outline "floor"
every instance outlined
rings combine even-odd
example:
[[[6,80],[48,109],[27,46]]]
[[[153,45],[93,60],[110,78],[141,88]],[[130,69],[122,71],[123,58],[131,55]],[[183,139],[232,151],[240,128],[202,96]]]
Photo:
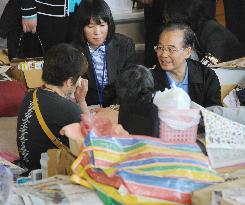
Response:
[[[17,117],[0,117],[0,152],[10,152],[10,153],[18,155],[18,153],[16,141],[16,131]]]

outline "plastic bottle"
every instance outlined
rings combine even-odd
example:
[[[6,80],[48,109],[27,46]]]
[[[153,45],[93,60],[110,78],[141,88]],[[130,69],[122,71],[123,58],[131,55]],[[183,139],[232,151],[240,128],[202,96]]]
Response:
[[[49,158],[47,153],[42,153],[41,156],[40,162],[42,173],[42,177],[43,179],[48,177],[48,162]]]

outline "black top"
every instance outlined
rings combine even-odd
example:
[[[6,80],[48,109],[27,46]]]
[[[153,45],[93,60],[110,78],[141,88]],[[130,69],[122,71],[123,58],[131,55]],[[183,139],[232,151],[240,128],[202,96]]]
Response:
[[[156,105],[155,106],[152,102],[146,103],[148,102],[139,102],[141,103],[133,102],[122,102],[120,105],[119,115],[118,117],[118,121],[123,127],[125,129],[131,134],[140,135],[145,135],[154,137],[158,138],[159,136],[159,126],[158,109]]]
[[[197,32],[197,36],[200,46],[199,50],[201,50],[206,53],[210,53],[217,58],[222,62],[223,62],[235,59],[242,57],[245,53],[241,44],[234,34],[233,34],[227,29],[217,22],[213,20],[210,20],[201,25],[199,31]],[[198,56],[201,58],[204,56]]]
[[[221,105],[221,89],[218,77],[217,76],[213,70],[207,67],[196,61],[194,61],[190,59],[187,60],[188,70],[188,81],[189,95],[192,101],[193,101],[199,104],[204,107],[207,107],[215,105]],[[167,88],[170,88],[170,86],[167,78],[166,71],[162,70],[159,64],[158,64],[155,69],[152,70],[152,72],[154,80],[155,91],[164,91],[166,87]]]
[[[36,169],[40,168],[40,163],[41,153],[45,152],[49,149],[56,148],[55,146],[46,135],[39,124],[36,117],[33,105],[33,91],[30,91],[26,96],[24,100],[18,116],[17,125],[17,144],[19,152],[20,158],[24,162],[26,167],[30,170]],[[65,144],[68,145],[69,141],[66,137],[60,135],[59,132],[63,126],[73,123],[80,122],[81,111],[78,105],[70,101],[65,98],[60,96],[56,93],[40,89],[38,89],[37,94],[38,101],[40,110],[44,119],[46,123],[49,128],[57,138]]]
[[[50,0],[37,0],[39,1],[31,0],[21,0],[21,6],[22,16],[25,17],[30,17],[36,14],[38,14],[56,17],[64,17],[68,15],[68,2],[70,1],[64,0],[54,0],[56,1]]]
[[[103,106],[107,106],[115,103],[116,95],[115,83],[120,73],[131,67],[135,62],[136,53],[135,52],[135,45],[131,39],[121,34],[115,34],[112,39],[107,45],[106,64],[108,79],[108,85],[104,88],[103,97]],[[83,77],[84,78],[88,79],[88,92],[86,97],[86,101],[88,105],[95,105],[99,104],[98,93],[97,94],[96,81],[94,75],[93,66],[91,60],[87,43],[85,45],[81,45],[81,43],[77,42],[73,42],[73,45],[83,52],[87,58],[89,66],[88,70]]]

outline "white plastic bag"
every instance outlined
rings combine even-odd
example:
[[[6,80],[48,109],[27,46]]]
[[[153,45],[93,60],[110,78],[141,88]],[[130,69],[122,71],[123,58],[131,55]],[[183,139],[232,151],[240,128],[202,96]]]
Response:
[[[11,193],[13,185],[13,175],[9,168],[6,167],[2,165],[0,165],[0,204],[3,205],[7,204],[7,202],[8,198]]]
[[[176,88],[168,89],[164,89],[166,90],[162,92],[160,91],[156,92],[153,103],[157,106],[159,110],[171,108],[176,109],[189,109],[191,101],[189,96],[182,88],[174,87]]]
[[[154,104],[158,107],[159,111],[159,116],[160,120],[167,124],[170,127],[177,130],[184,130],[192,127],[198,124],[201,116],[200,115],[200,110],[198,109],[190,109],[191,104],[191,100],[189,96],[182,88],[175,87],[170,89],[165,89],[165,91],[163,92],[157,92],[154,98]]]

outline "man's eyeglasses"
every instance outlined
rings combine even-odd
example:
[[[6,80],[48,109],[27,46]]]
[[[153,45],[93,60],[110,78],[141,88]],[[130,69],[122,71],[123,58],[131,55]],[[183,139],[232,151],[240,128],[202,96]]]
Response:
[[[169,54],[173,54],[177,52],[182,50],[183,52],[184,48],[177,48],[173,46],[169,45],[170,46],[154,46],[154,50],[157,52],[162,52],[163,53],[165,51],[169,53]]]

